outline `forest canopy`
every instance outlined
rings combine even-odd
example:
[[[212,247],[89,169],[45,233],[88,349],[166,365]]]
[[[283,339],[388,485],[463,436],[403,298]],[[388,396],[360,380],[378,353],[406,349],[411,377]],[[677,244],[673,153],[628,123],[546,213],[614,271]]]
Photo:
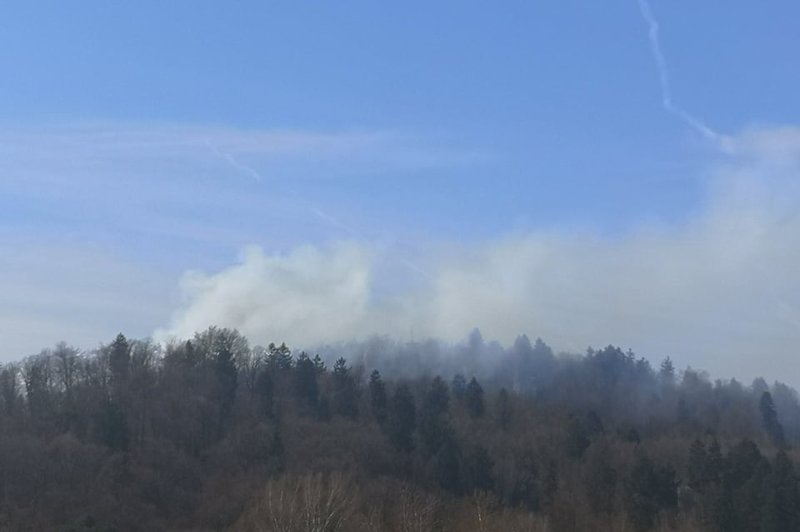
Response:
[[[690,368],[678,370],[669,358],[656,363],[612,345],[580,354],[556,354],[544,341],[521,336],[508,348],[484,340],[476,329],[464,343],[398,342],[382,337],[300,353],[283,344],[252,347],[237,330],[212,327],[187,340],[162,345],[120,335],[100,348],[85,352],[64,343],[0,369],[0,530],[126,531],[179,530],[303,531],[610,530],[785,531],[800,529],[800,484],[796,468],[800,435],[800,402],[796,391],[781,383],[722,381]]]

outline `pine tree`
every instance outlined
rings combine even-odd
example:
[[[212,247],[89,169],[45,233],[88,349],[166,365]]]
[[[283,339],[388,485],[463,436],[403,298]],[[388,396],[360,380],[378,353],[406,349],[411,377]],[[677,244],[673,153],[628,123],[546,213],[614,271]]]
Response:
[[[109,364],[111,372],[112,386],[113,393],[117,397],[121,396],[128,381],[131,355],[131,347],[125,336],[120,332],[109,347]]]
[[[666,357],[662,362],[660,368],[659,374],[663,381],[669,383],[673,383],[675,376],[675,370],[674,365],[670,357]]]
[[[273,413],[273,405],[274,385],[269,371],[262,370],[256,378],[256,385],[255,390],[258,401],[258,410],[260,415],[264,417],[272,417]]]
[[[284,371],[291,369],[293,362],[291,350],[283,343],[279,346],[275,346],[274,342],[268,345],[267,364],[271,370]]]
[[[410,451],[414,448],[413,441],[413,434],[416,424],[416,409],[413,397],[409,389],[404,383],[397,387],[388,405],[387,418],[384,428],[390,441],[395,448],[402,451]]]
[[[764,428],[773,444],[780,449],[785,448],[785,439],[783,426],[779,422],[776,409],[770,392],[766,391],[762,393],[759,403],[759,407],[762,417]]]
[[[777,453],[774,461],[767,491],[764,511],[762,519],[762,531],[767,532],[791,531],[800,530],[800,482],[794,468],[793,464],[786,453],[782,450]]]
[[[512,417],[512,411],[508,392],[504,387],[498,393],[495,403],[495,414],[497,422],[501,429],[506,430],[510,428]]]
[[[702,492],[708,481],[708,454],[704,443],[698,439],[695,439],[689,449],[687,477],[688,475],[688,486],[698,492]]]
[[[464,467],[465,471],[464,478],[467,487],[466,493],[489,492],[494,488],[493,467],[494,463],[488,451],[482,445],[475,445],[467,455],[464,460]]]
[[[358,392],[355,381],[350,373],[350,368],[348,367],[345,359],[340,357],[335,363],[333,371],[333,401],[334,413],[353,419],[358,418]]]
[[[637,459],[630,476],[628,483],[628,494],[626,500],[627,509],[635,528],[642,531],[649,530],[654,526],[656,517],[660,510],[674,508],[677,504],[677,491],[678,483],[675,478],[675,472],[667,467],[658,467],[648,456],[642,456]]]
[[[326,371],[326,366],[319,354],[316,354],[313,360],[314,365],[316,370],[319,374],[324,374]]]
[[[317,379],[317,371],[313,361],[303,352],[298,356],[293,372],[293,389],[295,396],[299,401],[302,406],[312,408],[316,407],[319,393]]]
[[[370,398],[372,413],[378,423],[382,425],[385,422],[387,414],[387,397],[384,383],[378,370],[374,370],[370,375],[369,388]]]
[[[465,392],[465,402],[469,413],[471,417],[476,418],[482,417],[484,413],[484,393],[482,388],[476,379],[473,377],[470,381]]]
[[[454,397],[458,400],[462,399],[466,390],[467,383],[465,377],[459,373],[454,376],[451,383],[451,387]]]
[[[438,376],[432,380],[426,393],[420,410],[419,431],[422,441],[428,453],[433,454],[445,443],[452,433],[447,417],[449,398],[447,387],[443,380]]]

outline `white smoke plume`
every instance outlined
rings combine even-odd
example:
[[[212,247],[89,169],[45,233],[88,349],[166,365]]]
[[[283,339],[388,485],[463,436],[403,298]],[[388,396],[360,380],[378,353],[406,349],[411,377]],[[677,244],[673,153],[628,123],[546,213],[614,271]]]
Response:
[[[800,174],[800,129],[788,128],[747,132],[730,143],[734,154],[714,170],[717,174],[705,212],[677,226],[640,227],[617,239],[589,233],[534,233],[478,244],[424,259],[426,274],[405,290],[383,293],[375,287],[396,282],[386,276],[386,263],[398,264],[406,258],[364,242],[337,243],[324,247],[302,247],[284,255],[269,255],[251,248],[238,264],[215,274],[187,273],[184,284],[186,303],[159,337],[185,337],[212,324],[238,328],[255,342],[286,341],[298,347],[361,338],[377,333],[401,338],[434,336],[450,340],[461,339],[476,325],[487,337],[509,342],[522,332],[541,336],[558,348],[577,351],[611,342],[629,346],[651,357],[670,356],[682,363],[706,368],[716,375],[750,377],[759,374],[800,384],[800,374],[793,362],[800,339],[800,207],[797,179]]]

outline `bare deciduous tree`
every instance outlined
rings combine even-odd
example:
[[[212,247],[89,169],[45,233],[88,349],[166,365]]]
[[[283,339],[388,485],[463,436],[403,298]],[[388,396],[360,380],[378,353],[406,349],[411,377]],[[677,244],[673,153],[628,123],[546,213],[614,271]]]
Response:
[[[240,522],[236,530],[243,532],[334,532],[342,530],[347,520],[353,513],[356,487],[349,477],[336,472],[326,476],[320,473],[311,473],[298,477],[285,477],[270,481]]]

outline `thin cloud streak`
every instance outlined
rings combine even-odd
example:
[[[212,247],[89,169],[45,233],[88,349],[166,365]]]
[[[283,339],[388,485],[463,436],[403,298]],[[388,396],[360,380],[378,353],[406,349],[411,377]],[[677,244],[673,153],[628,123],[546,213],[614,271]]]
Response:
[[[720,146],[724,144],[725,138],[692,114],[677,106],[673,103],[671,84],[667,63],[661,47],[659,35],[660,26],[654,14],[651,6],[647,0],[637,0],[640,12],[648,28],[648,35],[651,51],[659,77],[663,106],[666,111],[678,117],[694,130],[707,139]]]
[[[331,228],[337,224],[323,215],[325,204],[297,190],[309,183],[328,181],[346,175],[366,176],[469,163],[471,155],[426,141],[421,137],[384,131],[343,131],[339,132],[250,130],[213,126],[182,126],[166,124],[92,123],[35,127],[0,127],[0,207],[7,211],[26,210],[11,223],[39,226],[39,231],[59,232],[66,222],[72,231],[112,228],[121,235],[130,232],[167,236],[179,233],[207,238],[212,235],[256,233],[263,224],[273,223],[278,227],[302,217],[311,208],[315,216]]]
[[[239,162],[231,153],[224,153],[211,143],[210,139],[206,139],[206,143],[213,153],[224,160],[234,168],[252,177],[257,182],[261,182],[263,178],[262,178],[261,174],[252,168]]]

